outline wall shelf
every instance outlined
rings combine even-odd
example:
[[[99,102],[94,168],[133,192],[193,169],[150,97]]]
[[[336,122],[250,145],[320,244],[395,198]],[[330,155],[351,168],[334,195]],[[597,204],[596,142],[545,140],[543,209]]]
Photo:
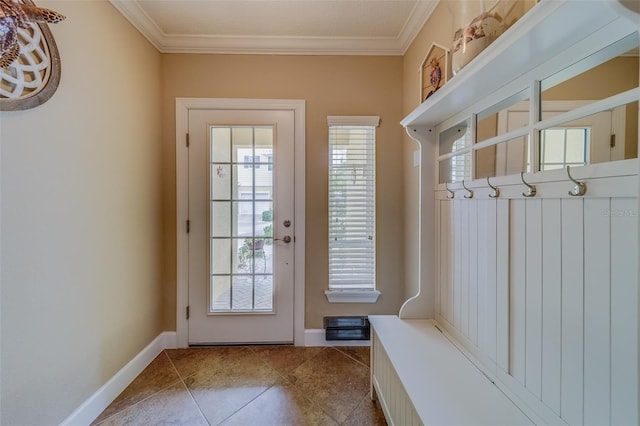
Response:
[[[431,97],[420,105],[400,123],[407,128],[433,127],[457,114],[479,110],[478,103],[487,97],[496,100],[495,93],[501,91],[515,93],[519,85],[525,88],[530,77],[543,78],[531,74],[536,70],[535,74],[544,73],[544,69],[556,72],[583,58],[594,49],[594,42],[607,41],[602,47],[638,29],[630,20],[622,18],[609,1],[542,0]]]

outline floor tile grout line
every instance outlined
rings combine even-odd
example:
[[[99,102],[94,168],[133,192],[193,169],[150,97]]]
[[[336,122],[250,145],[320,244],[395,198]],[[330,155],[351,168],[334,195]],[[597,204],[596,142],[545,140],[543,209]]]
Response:
[[[289,368],[287,364],[283,370],[269,364],[269,351],[263,351],[251,346],[238,346],[238,348],[251,354],[261,361],[263,366],[267,367],[275,374],[276,380],[232,413],[215,424],[221,425],[261,397],[267,392],[280,384],[292,386],[298,396],[308,403],[311,408],[325,415],[338,425],[345,425],[358,409],[365,404],[369,394],[365,392],[357,403],[348,413],[342,422],[337,420],[332,414],[325,410],[321,404],[315,401],[306,394],[305,390],[292,380],[295,376],[294,372],[300,367],[309,362],[313,363],[315,359],[327,351],[332,349],[369,371],[371,367],[353,356],[348,352],[337,347],[327,346],[322,347],[313,355],[304,355],[302,362],[294,367]],[[174,361],[167,350],[163,350],[165,356],[166,356],[178,378],[177,380],[137,402],[119,410],[101,421],[98,425],[103,424],[113,417],[142,403],[180,382],[184,389],[186,389],[205,423],[209,425],[213,424],[208,419],[189,388],[186,384],[186,380],[201,371],[201,366],[195,370],[192,374],[183,376],[178,370]]]
[[[321,410],[326,415],[336,422],[339,425],[344,425],[355,411],[361,405],[363,400],[367,397],[367,392],[365,392],[360,400],[347,415],[342,423],[338,420],[330,413],[323,409],[324,408],[306,396],[304,390],[297,386],[296,383],[289,381],[297,389],[303,394],[307,400],[311,401],[312,405]],[[337,346],[324,346],[318,353],[306,360],[298,366],[290,371],[289,374],[307,362],[311,361],[322,353],[328,350],[333,350],[339,354],[344,356],[365,368],[370,372],[370,366],[363,363],[342,350]]]
[[[185,382],[185,380],[179,372],[172,359],[164,350],[165,354],[168,358],[174,370],[177,374],[181,382],[184,387],[197,408],[202,418],[204,419],[205,423],[211,426],[211,424],[208,419],[205,415],[197,401],[194,397],[189,388]],[[197,371],[190,375],[186,377],[188,378],[197,373]]]
[[[211,426],[211,424],[208,419],[204,414],[200,406],[196,400],[188,387],[184,381],[181,381],[181,383],[195,405],[202,418],[207,425]]]
[[[233,416],[246,407],[270,389],[276,384],[274,383],[273,383],[264,390],[264,391],[257,395],[241,407],[225,418],[216,425],[217,426],[221,425],[228,420]]]
[[[262,392],[257,395],[241,407],[239,408],[220,422],[216,425],[221,425],[229,419],[234,415],[246,407],[278,383],[276,381],[270,385]],[[273,371],[277,375],[275,376],[280,376],[279,372],[274,368],[267,363],[263,356],[259,354],[250,346],[245,346],[245,348],[249,349],[253,355],[255,355],[265,366]]]
[[[187,390],[207,424],[213,426],[202,410],[202,409],[193,395],[190,388],[186,385],[187,384],[183,381],[197,374],[200,370],[197,370],[191,374],[182,378],[182,376],[177,370],[170,357],[169,358],[174,368],[183,382]],[[264,391],[257,395],[233,413],[222,420],[215,425],[216,426],[220,425],[226,421],[232,416],[244,408],[265,392],[272,387],[276,383],[274,383],[267,387]],[[249,346],[244,345],[234,346],[239,349],[248,351],[257,356],[267,367],[271,369],[277,374],[279,373],[270,366]],[[231,346],[220,346],[223,347],[233,347]]]
[[[368,368],[370,368],[370,365],[368,365],[352,356],[346,352],[340,349],[337,349],[338,348],[340,347],[336,346],[333,348],[336,348],[338,351],[343,354],[355,361],[364,366]]]
[[[144,398],[134,403],[126,405],[126,406],[116,411],[95,425],[98,426],[102,424],[114,416],[121,413],[126,410],[139,404],[145,401],[172,386],[173,386],[182,380],[179,374],[177,374],[178,380],[172,382],[166,386],[156,391]],[[146,366],[134,379],[121,393],[102,411],[98,416],[99,417],[118,397],[125,390],[138,378],[141,376],[145,369],[149,367],[154,360],[158,357],[156,356],[149,365]],[[175,371],[175,367],[168,356],[165,352],[165,349],[161,352],[166,354],[165,355],[174,369]]]
[[[156,396],[160,393],[173,386],[179,383],[184,384],[180,378],[179,379],[166,386],[142,399],[141,400],[129,405],[122,409],[115,412],[104,419],[99,423],[95,424],[95,426],[98,426],[104,423],[108,420],[117,415],[127,410],[137,406],[146,401]]]
[[[298,386],[296,383],[289,380],[289,376],[291,376],[293,372],[308,362],[312,362],[314,358],[318,357],[321,354],[326,351],[334,347],[328,346],[323,346],[320,351],[316,354],[310,357],[304,361],[299,365],[288,372],[285,378],[301,395],[304,398],[311,403],[312,406],[316,408],[334,421],[338,425],[342,425],[342,422],[338,421],[332,414],[328,412],[319,404],[307,396],[305,390]],[[348,414],[351,415],[351,413]]]

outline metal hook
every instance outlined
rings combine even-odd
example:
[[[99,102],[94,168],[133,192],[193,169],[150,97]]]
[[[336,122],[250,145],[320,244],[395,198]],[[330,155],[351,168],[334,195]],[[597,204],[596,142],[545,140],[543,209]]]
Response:
[[[469,199],[473,198],[474,194],[473,195],[473,191],[466,187],[465,182],[463,179],[462,184],[463,188],[469,193],[468,195],[464,195],[464,198]]]
[[[521,194],[525,197],[534,197],[536,194],[536,189],[535,185],[530,184],[525,181],[523,176],[525,172],[521,172],[520,174],[523,184],[527,186],[528,188],[528,192],[524,192]]]
[[[489,179],[488,175],[486,178],[488,186],[494,191],[491,193],[489,193],[489,197],[492,198],[498,198],[500,194],[500,193],[499,189],[491,184],[489,180]]]
[[[569,179],[575,184],[574,188],[570,191],[567,193],[571,196],[582,196],[586,194],[587,188],[586,184],[583,182],[578,181],[573,178],[570,173],[570,166],[567,165],[566,169]]]
[[[451,199],[455,198],[455,192],[453,192],[450,188],[449,190],[448,184],[449,183],[445,182],[445,186],[447,191],[448,191],[450,195],[447,195],[448,200],[449,199]]]

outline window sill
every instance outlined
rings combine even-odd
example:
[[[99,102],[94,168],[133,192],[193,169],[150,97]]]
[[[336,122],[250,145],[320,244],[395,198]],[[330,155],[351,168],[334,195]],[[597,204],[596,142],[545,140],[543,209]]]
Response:
[[[375,303],[382,292],[375,290],[326,290],[325,293],[329,303]]]

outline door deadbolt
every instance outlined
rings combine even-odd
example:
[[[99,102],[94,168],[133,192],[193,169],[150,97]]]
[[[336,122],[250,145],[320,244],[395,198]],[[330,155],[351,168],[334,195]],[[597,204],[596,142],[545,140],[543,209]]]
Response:
[[[291,221],[287,219],[288,220],[284,220],[283,223],[284,227],[288,227],[287,228],[291,226]]]

